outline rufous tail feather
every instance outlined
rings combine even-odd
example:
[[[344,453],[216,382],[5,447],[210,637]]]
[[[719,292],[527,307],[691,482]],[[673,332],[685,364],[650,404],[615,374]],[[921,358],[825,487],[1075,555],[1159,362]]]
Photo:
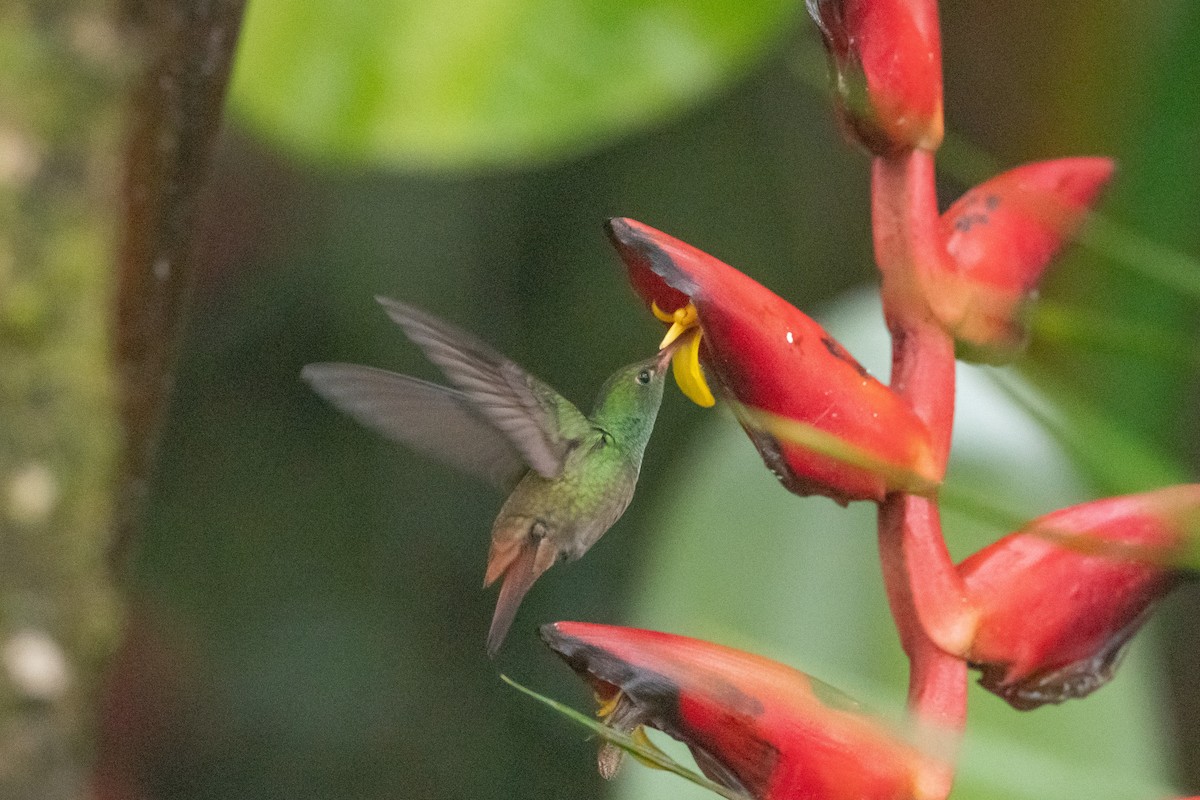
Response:
[[[494,539],[491,544],[483,585],[485,589],[490,586],[505,573],[529,544],[528,537],[523,535],[518,538],[511,538],[499,540]]]
[[[494,658],[503,643],[523,599],[537,577],[534,569],[537,547],[537,540],[525,539],[521,544],[518,553],[510,559],[503,573],[503,579],[494,614],[487,638],[487,655]]]
[[[558,552],[552,541],[539,537],[526,537],[520,544],[515,556],[510,555],[511,551],[505,553],[507,563],[487,641],[487,655],[494,658],[502,645],[523,599],[533,584],[555,561]],[[493,562],[488,565],[490,573]]]

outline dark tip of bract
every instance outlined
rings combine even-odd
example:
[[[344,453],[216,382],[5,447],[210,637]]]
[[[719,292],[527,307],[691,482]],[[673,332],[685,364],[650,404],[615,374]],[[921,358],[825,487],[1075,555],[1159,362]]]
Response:
[[[1007,667],[1003,665],[977,665],[981,671],[979,684],[1006,701],[1016,710],[1027,711],[1049,704],[1060,704],[1067,700],[1085,697],[1100,688],[1111,680],[1131,639],[1131,633],[1116,638],[1098,654],[1055,669],[1042,671],[1014,682],[1006,680]]]
[[[611,217],[606,219],[604,224],[607,233],[615,242],[622,243],[626,243],[626,238],[629,234],[631,230],[630,222],[628,218],[622,217]]]
[[[592,656],[599,651],[578,638],[563,633],[560,629],[558,623],[543,624],[539,629],[539,636],[552,651],[561,658],[576,672],[582,674],[588,673]]]
[[[669,245],[671,241],[683,246],[667,234],[629,218],[615,217],[607,220],[606,227],[610,238],[625,260],[638,259],[643,261],[646,268],[661,278],[670,287],[691,297],[698,293],[698,288],[694,280],[681,268],[674,258],[655,237],[660,237]]]
[[[548,623],[540,626],[538,630],[539,636],[545,643],[553,649],[555,643],[560,636],[557,627],[557,623]]]

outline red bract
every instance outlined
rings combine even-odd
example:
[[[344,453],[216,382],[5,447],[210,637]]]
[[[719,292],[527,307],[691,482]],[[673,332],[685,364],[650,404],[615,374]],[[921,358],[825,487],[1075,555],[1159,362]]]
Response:
[[[1050,262],[1074,234],[1114,173],[1114,162],[1106,158],[1067,158],[1026,165],[998,175],[966,193],[945,212],[940,221],[949,260],[944,266],[954,271],[935,290],[934,305],[948,330],[977,358],[990,361],[1004,360],[1024,345],[1028,333],[1022,313]]]
[[[1185,544],[1200,514],[1200,485],[1193,484],[1090,502],[1048,514],[968,558],[959,569],[980,619],[967,659],[982,671],[980,683],[1020,710],[1088,695],[1111,678],[1124,648],[1156,604],[1180,580],[1180,572],[1169,565]]]
[[[628,268],[631,284],[647,304],[669,314],[692,305],[701,336],[699,358],[717,394],[734,402],[740,420],[768,466],[788,489],[801,495],[822,494],[843,503],[858,499],[878,500],[894,489],[927,490],[940,482],[924,425],[891,390],[875,379],[815,321],[751,278],[696,248],[630,218],[609,220],[609,234]],[[835,443],[823,449],[797,444],[797,438],[781,432],[784,426],[757,425],[751,418],[759,411],[798,424]]]
[[[849,133],[876,155],[887,156],[913,149],[937,150],[943,135],[942,82],[939,31],[935,4],[900,0],[807,0],[807,9],[821,31],[828,55],[831,77],[840,117]]]
[[[854,704],[800,672],[755,655],[690,638],[644,630],[562,621],[542,628],[542,639],[592,686],[612,725],[629,731],[646,724],[687,744],[700,767],[713,781],[761,800],[796,798],[864,800],[921,797],[921,772],[927,757],[888,733],[875,719],[853,709]]]

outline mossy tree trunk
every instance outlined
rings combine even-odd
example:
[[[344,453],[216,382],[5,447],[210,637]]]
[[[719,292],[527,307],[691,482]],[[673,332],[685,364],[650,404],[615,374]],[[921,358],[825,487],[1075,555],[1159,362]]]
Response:
[[[97,720],[100,687],[121,626],[118,584],[136,535],[141,495],[152,471],[154,446],[167,398],[175,342],[182,325],[190,272],[188,260],[197,203],[216,133],[243,5],[242,0],[137,0],[121,8],[96,0],[0,4],[0,74],[16,79],[0,82],[0,704],[0,798],[49,800],[106,795],[116,782],[89,787],[97,730],[110,742],[121,734],[112,719]],[[116,669],[141,669],[136,661],[121,658]],[[110,687],[102,714],[115,708]],[[129,684],[116,674],[109,686]]]
[[[0,703],[0,797],[52,800],[82,796],[85,785],[98,677],[115,635],[117,606],[106,563],[117,433],[110,351],[111,265],[116,233],[122,88],[132,63],[113,12],[100,2],[0,5],[0,139]]]

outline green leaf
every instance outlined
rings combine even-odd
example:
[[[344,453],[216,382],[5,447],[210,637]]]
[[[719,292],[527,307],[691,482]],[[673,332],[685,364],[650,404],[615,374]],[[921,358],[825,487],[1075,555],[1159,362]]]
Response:
[[[574,155],[680,110],[745,71],[769,47],[782,39],[799,4],[791,0],[745,0],[739,3],[691,2],[684,0],[580,0],[566,3],[549,0],[465,0],[443,3],[414,0],[360,0],[356,2],[306,2],[302,0],[257,0],[249,5],[232,91],[233,108],[244,124],[288,150],[316,160],[383,163],[411,168],[451,168],[523,164]]]
[[[868,471],[882,478],[889,488],[924,495],[932,494],[940,485],[936,476],[923,474],[905,465],[888,461],[845,439],[808,423],[774,414],[765,410],[742,405],[731,404],[735,415],[743,425],[764,431],[779,440],[790,443],[848,466]]]
[[[1063,346],[1069,345],[1080,350],[1110,354],[1124,358],[1152,361],[1162,369],[1195,371],[1200,364],[1200,353],[1181,347],[1178,331],[1162,328],[1154,324],[1134,322],[1104,314],[1096,310],[1074,307],[1043,299],[1033,307],[1032,331],[1035,339]]]
[[[505,683],[530,696],[571,720],[587,728],[606,741],[653,767],[682,777],[698,786],[731,800],[752,800],[746,796],[720,785],[684,767],[650,742],[614,729],[595,719],[579,712],[562,703],[542,695],[501,674],[501,678]]]
[[[1033,419],[1055,438],[1070,455],[1079,470],[1104,494],[1121,494],[1152,489],[1187,481],[1187,470],[1081,396],[1073,394],[1045,372],[1032,370],[1045,394],[1036,392],[1018,382],[994,373],[993,378],[998,386]],[[1057,398],[1057,402],[1050,401],[1046,394]]]

